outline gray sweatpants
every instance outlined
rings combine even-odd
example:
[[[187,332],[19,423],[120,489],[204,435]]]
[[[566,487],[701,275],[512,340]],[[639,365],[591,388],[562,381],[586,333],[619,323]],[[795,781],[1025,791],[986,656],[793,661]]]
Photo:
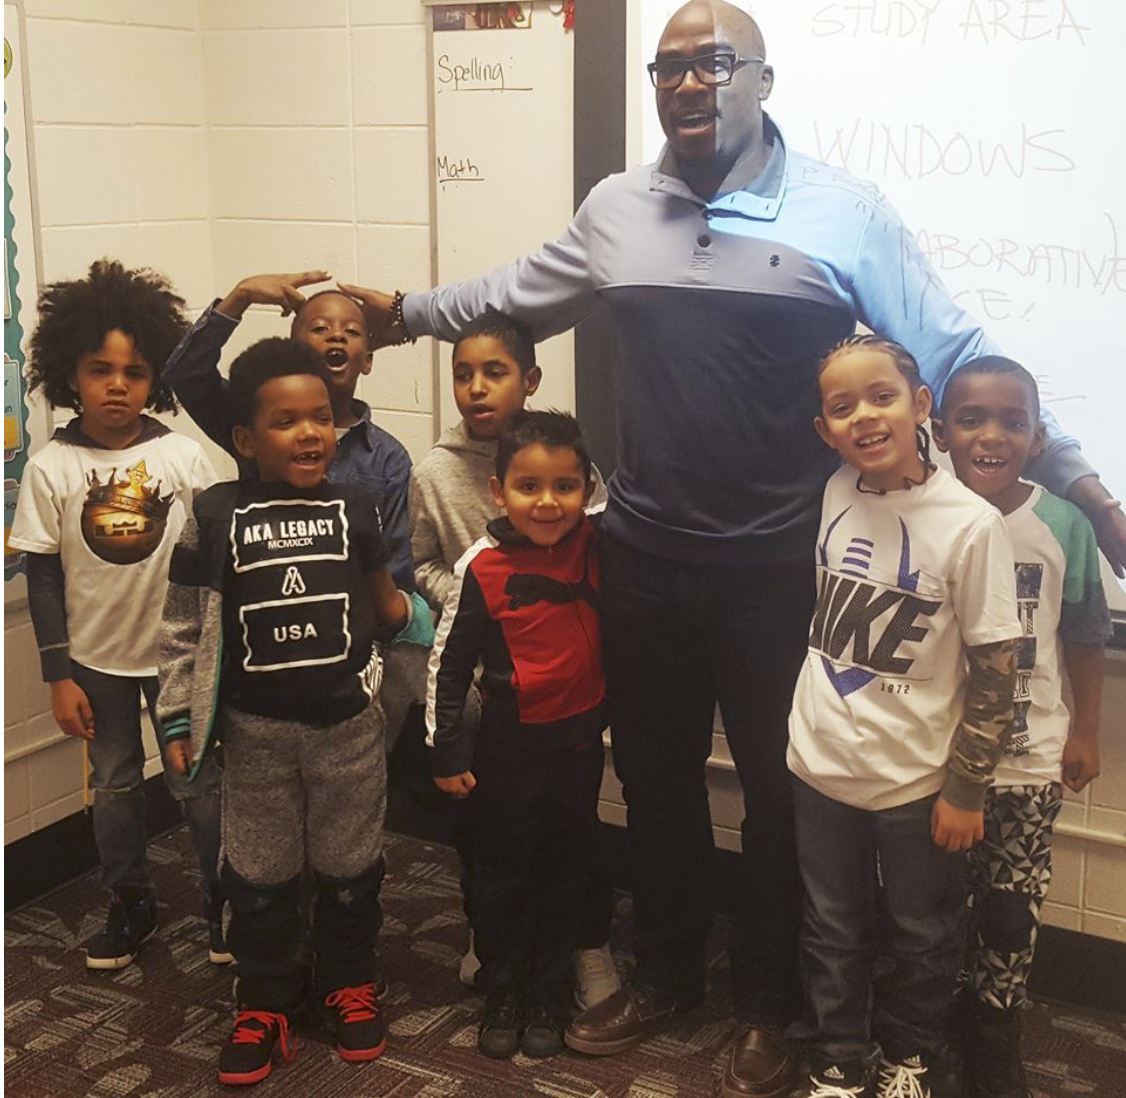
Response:
[[[306,866],[322,876],[343,879],[359,876],[381,859],[386,802],[386,772],[383,711],[376,701],[345,722],[322,727],[262,717],[231,709],[224,710],[222,730],[225,754],[223,785],[223,844],[227,860],[243,880],[256,885],[275,885],[298,877]]]
[[[382,920],[379,901],[386,791],[383,712],[376,702],[361,713],[341,723],[323,727],[260,717],[229,709],[222,715],[226,765],[223,784],[224,882],[232,909],[228,938],[236,963],[238,1001],[244,1009],[290,1012],[306,995],[307,972],[297,956],[306,933],[301,918],[302,873],[308,870],[316,899],[309,938],[313,953],[313,983],[317,996],[373,981],[373,950]]]

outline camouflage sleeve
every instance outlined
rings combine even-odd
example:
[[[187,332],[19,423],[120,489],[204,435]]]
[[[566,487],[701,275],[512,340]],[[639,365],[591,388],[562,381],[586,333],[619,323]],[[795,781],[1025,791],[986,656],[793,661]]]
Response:
[[[942,797],[957,808],[974,811],[981,810],[996,765],[1012,731],[1016,640],[1007,640],[967,648],[968,673],[963,715],[952,745]]]

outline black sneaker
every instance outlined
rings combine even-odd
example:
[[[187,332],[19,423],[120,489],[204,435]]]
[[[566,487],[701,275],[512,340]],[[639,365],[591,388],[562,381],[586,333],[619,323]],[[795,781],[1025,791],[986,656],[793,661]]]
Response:
[[[802,1091],[804,1098],[865,1098],[870,1092],[868,1071],[862,1063],[853,1061],[825,1062],[811,1064],[808,1088]]]
[[[283,1013],[249,1010],[241,1010],[236,1017],[231,1034],[220,1053],[219,1060],[218,1078],[221,1083],[229,1085],[249,1085],[258,1083],[270,1074],[272,1067],[272,1053],[275,1043],[279,1043],[283,1062],[291,1063],[296,1053],[296,1039],[290,1037],[288,1016]]]
[[[1019,1008],[1001,1009],[980,1001],[966,1003],[964,1018],[963,1046],[966,1093],[974,1098],[1028,1098],[1029,1088],[1022,1060],[1021,1041],[1021,1012]]]
[[[877,1098],[931,1098],[932,1094],[927,1064],[920,1055],[912,1055],[902,1059],[890,1061],[881,1056],[879,1064],[876,1092]]]
[[[116,970],[128,966],[134,959],[141,944],[156,931],[155,900],[152,894],[145,891],[125,889],[112,892],[104,929],[86,944],[86,968],[96,970]]]
[[[544,1058],[558,1055],[564,1048],[563,1034],[566,1027],[566,1021],[545,1006],[534,1002],[528,1006],[525,1013],[523,1033],[520,1043],[521,1050],[528,1056],[534,1058]]]
[[[324,1001],[330,1013],[331,1024],[336,1034],[338,1052],[342,1059],[351,1062],[361,1062],[376,1059],[386,1049],[386,1034],[376,1001],[376,993],[372,982],[357,986],[339,988],[328,995]]]
[[[489,996],[484,1005],[478,1039],[478,1050],[484,1055],[497,1059],[509,1059],[520,1049],[523,1019],[519,1000],[511,994],[496,996]]]
[[[204,912],[208,923],[209,939],[209,959],[212,964],[223,965],[234,963],[234,955],[230,952],[226,939],[223,918],[225,903],[225,895],[221,888],[216,888],[204,900]]]

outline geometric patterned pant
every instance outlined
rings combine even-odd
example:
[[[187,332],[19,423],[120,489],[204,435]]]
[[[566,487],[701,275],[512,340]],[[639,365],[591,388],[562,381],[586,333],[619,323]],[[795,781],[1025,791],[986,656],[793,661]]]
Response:
[[[1051,845],[1055,821],[1062,803],[1062,785],[1057,782],[1046,785],[992,788],[987,791],[984,814],[984,839],[971,850],[972,881],[971,922],[966,979],[981,1001],[1006,1011],[1024,1004],[1043,904],[1051,876]]]

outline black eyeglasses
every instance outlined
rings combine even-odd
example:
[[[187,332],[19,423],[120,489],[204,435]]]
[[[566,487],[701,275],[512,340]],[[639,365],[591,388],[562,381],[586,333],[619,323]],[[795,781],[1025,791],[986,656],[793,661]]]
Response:
[[[748,63],[763,62],[763,57],[742,57],[730,52],[716,52],[689,58],[659,58],[646,66],[654,87],[660,90],[671,90],[679,87],[690,67],[700,83],[710,86],[722,86],[730,83],[735,72]]]

